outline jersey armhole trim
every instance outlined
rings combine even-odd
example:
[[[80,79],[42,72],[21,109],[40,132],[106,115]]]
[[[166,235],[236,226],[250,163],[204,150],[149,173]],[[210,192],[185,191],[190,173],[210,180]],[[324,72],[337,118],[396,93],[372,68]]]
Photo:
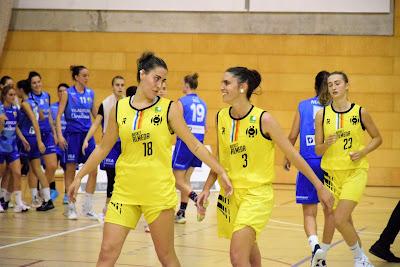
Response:
[[[362,121],[362,116],[361,111],[362,107],[360,105],[359,110],[360,123],[363,131],[365,131],[366,128],[365,127]]]
[[[263,132],[262,127],[262,117],[265,112],[266,114],[266,111],[262,111],[262,113],[261,113],[259,121],[260,121],[259,124],[260,124],[259,126],[261,134],[265,139],[272,141],[272,139],[269,135],[265,135]]]
[[[173,129],[170,127],[169,122],[169,116],[170,108],[173,102],[171,99],[168,105],[167,112],[167,124],[170,134],[173,135],[174,133]]]
[[[118,126],[118,107],[119,99],[116,103],[116,109],[115,118]]]

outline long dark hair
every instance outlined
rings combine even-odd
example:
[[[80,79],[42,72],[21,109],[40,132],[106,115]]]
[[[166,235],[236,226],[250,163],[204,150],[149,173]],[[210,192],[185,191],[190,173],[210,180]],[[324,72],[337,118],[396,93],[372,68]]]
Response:
[[[257,70],[251,70],[245,67],[232,67],[226,70],[226,72],[230,72],[233,76],[237,78],[240,83],[247,83],[248,85],[248,89],[246,95],[247,99],[250,99],[251,96],[257,87],[260,85],[261,81],[261,76]]]
[[[328,93],[327,78],[329,77],[330,73],[324,70],[322,71],[320,71],[315,77],[315,81],[314,88],[317,96],[320,103],[325,106],[326,105],[330,102],[331,98],[329,92]]]
[[[144,52],[141,56],[137,61],[137,81],[140,82],[140,71],[143,70],[147,73],[151,70],[157,67],[161,67],[165,69],[166,70],[168,70],[167,66],[163,59],[162,59],[158,57],[152,52]]]

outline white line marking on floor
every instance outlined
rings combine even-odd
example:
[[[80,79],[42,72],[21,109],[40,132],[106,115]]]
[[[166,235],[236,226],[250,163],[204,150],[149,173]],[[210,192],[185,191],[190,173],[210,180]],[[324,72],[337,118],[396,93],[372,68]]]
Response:
[[[11,247],[13,247],[30,243],[38,241],[56,237],[69,234],[72,233],[77,232],[88,229],[96,227],[103,225],[99,223],[96,224],[78,228],[76,229],[66,231],[55,234],[50,235],[32,239],[15,243],[10,244],[2,246],[0,246],[0,250],[3,249]]]

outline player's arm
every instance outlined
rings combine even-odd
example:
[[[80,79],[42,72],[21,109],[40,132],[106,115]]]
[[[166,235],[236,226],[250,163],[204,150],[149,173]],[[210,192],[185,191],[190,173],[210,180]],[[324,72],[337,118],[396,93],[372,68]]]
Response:
[[[66,141],[63,136],[62,131],[61,120],[62,116],[64,113],[65,109],[68,99],[68,93],[65,91],[63,91],[61,95],[61,100],[60,98],[59,106],[56,118],[56,130],[60,148],[64,150],[67,148],[67,145]]]
[[[68,190],[68,195],[73,202],[76,202],[76,197],[81,180],[84,176],[90,173],[95,170],[100,163],[109,153],[114,145],[117,141],[119,136],[119,130],[118,125],[116,119],[116,107],[114,106],[111,111],[108,121],[107,127],[104,135],[100,143],[96,147],[89,157],[88,159],[81,169],[76,175],[73,182]]]
[[[225,187],[227,194],[230,194],[232,191],[232,186],[230,181],[224,169],[201,142],[196,139],[190,131],[185,122],[181,112],[179,110],[176,103],[172,102],[169,110],[168,119],[169,124],[172,129],[177,135],[188,147],[191,152],[198,158],[210,167],[216,173],[221,177],[222,186]]]
[[[264,134],[270,136],[271,138],[288,158],[290,162],[292,162],[299,171],[303,173],[314,186],[316,189],[320,200],[328,209],[332,209],[333,205],[333,197],[331,193],[326,189],[310,167],[293,146],[285,136],[285,135],[279,124],[271,115],[266,112],[264,112],[261,119],[262,125],[262,130]]]
[[[315,153],[318,155],[323,155],[330,146],[335,143],[337,139],[337,135],[330,135],[325,141],[324,137],[323,122],[324,110],[322,109],[317,112],[315,119]]]
[[[295,145],[297,139],[300,131],[300,114],[298,110],[297,111],[293,121],[291,130],[288,137],[289,141],[292,145]],[[290,162],[287,158],[288,157],[284,156],[284,169],[289,170],[290,170],[291,163]]]
[[[24,102],[21,104],[21,108],[23,109],[27,116],[30,120],[34,129],[39,150],[42,153],[44,153],[46,148],[45,147],[43,143],[41,138],[41,134],[38,122],[32,110],[30,105],[26,102]]]
[[[371,138],[370,142],[361,150],[360,151],[356,151],[350,152],[350,158],[354,161],[358,160],[365,156],[374,150],[382,144],[382,138],[379,131],[371,117],[369,113],[363,108],[361,108],[361,121]]]

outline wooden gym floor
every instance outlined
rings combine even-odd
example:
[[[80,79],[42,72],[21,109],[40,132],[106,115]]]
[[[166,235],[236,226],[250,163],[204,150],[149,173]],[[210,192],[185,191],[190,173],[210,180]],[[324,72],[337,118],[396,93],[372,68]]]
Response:
[[[22,214],[14,213],[10,210],[6,213],[0,214],[0,266],[44,266],[48,267],[79,266],[95,266],[102,238],[102,224],[81,217],[78,221],[69,221],[63,215],[62,194],[56,201],[56,206],[54,210],[43,213],[32,211]],[[301,207],[294,202],[294,185],[275,185],[275,206],[270,220],[266,228],[260,236],[258,243],[261,251],[263,266],[309,266],[310,258],[310,250],[303,229]],[[189,205],[187,213],[188,222],[184,225],[175,225],[175,247],[182,266],[199,267],[224,266],[230,266],[229,255],[229,241],[224,239],[218,239],[216,235],[216,217],[215,212],[216,192],[211,197],[211,204],[208,210],[206,219],[199,224],[196,220],[194,204]],[[375,266],[395,266],[377,258],[368,252],[369,247],[377,240],[400,196],[400,187],[367,187],[362,200],[356,209],[353,215],[356,228],[359,232],[364,249],[372,262]],[[160,266],[152,244],[150,234],[144,232],[143,219],[136,229],[130,233],[128,237],[116,266]],[[333,241],[333,247],[328,254],[328,266],[352,266],[352,254],[337,231]],[[95,194],[95,208],[97,212],[101,212],[106,194]],[[400,256],[400,236],[391,249],[396,255]],[[321,208],[318,215],[318,223],[322,226],[323,218]],[[26,196],[31,195],[25,185],[24,191]]]

